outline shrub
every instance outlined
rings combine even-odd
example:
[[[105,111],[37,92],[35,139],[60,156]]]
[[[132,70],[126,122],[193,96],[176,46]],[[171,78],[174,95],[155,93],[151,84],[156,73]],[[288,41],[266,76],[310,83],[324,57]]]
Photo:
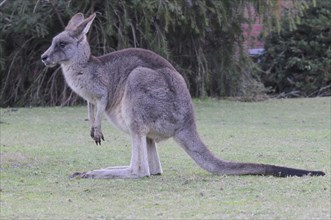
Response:
[[[250,61],[244,56],[242,45],[243,40],[241,25],[248,21],[244,13],[248,3],[253,3],[260,11],[265,12],[272,7],[271,0],[265,1],[229,0],[225,1],[213,0],[158,1],[150,0],[142,1],[120,0],[97,0],[91,1],[85,0],[77,1],[65,0],[47,1],[43,0],[39,1],[17,0],[13,1],[2,1],[0,13],[0,72],[0,106],[53,105],[74,105],[83,101],[72,93],[65,83],[60,69],[45,69],[40,60],[40,56],[50,44],[52,37],[62,30],[72,15],[80,11],[87,15],[95,12],[99,13],[88,36],[93,54],[99,55],[128,47],[140,47],[150,49],[170,60],[184,77],[193,96],[233,96],[246,93],[240,87],[242,79],[241,70],[247,71],[246,65],[250,66]]]
[[[298,96],[320,96],[331,95],[330,89],[331,85],[331,28],[330,24],[331,18],[331,1],[327,0],[320,0],[315,7],[311,5],[299,18],[297,27],[293,28],[294,23],[290,23],[287,19],[282,22],[280,33],[274,32],[267,37],[265,46],[266,51],[262,58],[261,66],[264,71],[261,77],[265,85],[272,88],[274,93],[281,93],[281,96],[291,97]],[[290,14],[286,14],[282,17],[291,16]]]

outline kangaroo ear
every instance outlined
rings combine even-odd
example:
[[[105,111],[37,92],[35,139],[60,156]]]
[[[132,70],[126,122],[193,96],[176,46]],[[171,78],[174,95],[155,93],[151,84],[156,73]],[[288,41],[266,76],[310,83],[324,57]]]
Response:
[[[96,13],[94,13],[87,18],[80,22],[78,25],[76,24],[72,31],[72,34],[77,37],[83,35],[87,34],[95,17],[96,17]]]
[[[84,20],[84,15],[82,13],[78,13],[74,15],[70,20],[65,28],[65,30],[74,30],[76,26]]]

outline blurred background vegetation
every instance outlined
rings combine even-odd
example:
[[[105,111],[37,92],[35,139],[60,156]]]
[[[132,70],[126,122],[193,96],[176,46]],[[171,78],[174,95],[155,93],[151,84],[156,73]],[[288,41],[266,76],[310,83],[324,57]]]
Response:
[[[308,92],[300,92],[299,95],[325,95],[330,87],[330,37],[330,4],[328,0],[317,0],[293,1],[293,9],[283,22],[279,18],[279,6],[277,0],[119,0],[0,0],[0,86],[0,106],[36,106],[73,105],[83,103],[82,99],[76,96],[65,83],[59,67],[50,69],[45,68],[40,60],[40,56],[49,46],[53,37],[63,29],[71,16],[78,12],[83,12],[86,16],[97,11],[97,17],[88,35],[92,53],[96,56],[129,47],[139,47],[153,50],[169,60],[185,78],[192,96],[197,97],[211,96],[216,97],[243,97],[254,101],[268,92],[289,93],[291,89],[305,90],[305,83],[313,83]],[[250,25],[257,16],[265,25],[263,35],[268,37],[268,30],[275,30],[267,41],[266,54],[256,63],[247,55],[244,45],[243,24]],[[296,24],[302,24],[312,36],[316,30],[319,37],[312,44],[308,38],[306,43],[314,47],[303,54],[293,48],[288,55],[283,49],[301,46],[294,29],[301,33],[301,26]],[[323,16],[307,17],[311,24],[306,24],[302,18],[309,9],[318,7],[320,2],[323,2]],[[283,43],[293,35],[291,41],[298,39],[296,43],[290,45]],[[295,52],[301,61],[290,60],[285,56],[291,57]],[[296,86],[281,86],[282,82],[287,83],[290,79]],[[315,47],[319,48],[312,59],[308,56]],[[322,19],[325,25],[320,29],[314,28],[320,24],[318,19]],[[288,75],[293,68],[297,68],[293,77]],[[314,63],[320,61],[324,64],[315,68]],[[290,23],[291,29],[286,29],[286,22]],[[318,47],[319,39],[323,40],[323,45]],[[292,64],[281,64],[281,60]],[[319,89],[324,89],[322,94]]]
[[[270,87],[275,94],[279,97],[299,97],[330,96],[331,94],[331,5],[331,1],[327,0],[318,0],[316,7],[310,7],[307,5],[306,10],[297,17],[297,23],[292,23],[287,17],[291,16],[291,12],[285,10],[282,19],[280,32],[271,32],[265,40],[265,52],[261,58],[261,68],[264,70],[260,73],[263,85]]]

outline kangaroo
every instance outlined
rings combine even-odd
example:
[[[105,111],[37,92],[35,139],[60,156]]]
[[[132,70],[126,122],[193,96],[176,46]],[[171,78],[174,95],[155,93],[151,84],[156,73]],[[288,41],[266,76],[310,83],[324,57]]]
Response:
[[[163,173],[157,149],[157,143],[161,141],[172,137],[200,167],[211,173],[221,175],[270,175],[279,177],[313,175],[311,176],[322,176],[326,174],[321,171],[312,171],[264,164],[232,162],[220,159],[213,154],[202,141],[197,132],[192,101],[184,79],[168,61],[155,53],[146,49],[129,48],[97,57],[91,55],[90,47],[86,36],[96,15],[95,13],[86,18],[80,12],[71,18],[64,30],[53,38],[51,45],[41,57],[42,62],[47,66],[53,66],[60,63],[66,82],[72,90],[87,101],[88,111],[88,117],[91,127],[91,136],[98,146],[104,138],[101,128],[101,123],[103,115],[117,128],[130,135],[132,140],[131,162],[129,166],[111,167],[103,169],[74,173],[70,177],[93,178],[139,178]]]

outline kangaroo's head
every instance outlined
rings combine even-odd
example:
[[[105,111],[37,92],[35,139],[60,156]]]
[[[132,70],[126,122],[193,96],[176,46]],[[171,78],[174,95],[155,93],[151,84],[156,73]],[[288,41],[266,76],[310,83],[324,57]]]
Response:
[[[96,15],[95,13],[91,15],[85,19],[83,13],[78,13],[73,16],[66,27],[64,31],[60,33],[53,38],[51,46],[42,54],[41,58],[43,63],[47,66],[54,66],[57,64],[73,63],[77,62],[82,63],[88,60],[90,56],[90,48],[86,38],[86,35],[89,30],[94,19]]]

